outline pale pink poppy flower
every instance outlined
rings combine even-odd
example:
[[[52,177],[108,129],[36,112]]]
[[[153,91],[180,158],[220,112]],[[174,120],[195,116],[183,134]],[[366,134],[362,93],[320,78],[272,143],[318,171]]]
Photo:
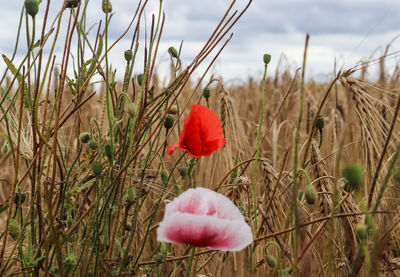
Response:
[[[235,251],[239,251],[249,245],[253,240],[252,232],[250,227],[245,221],[243,216],[233,202],[226,197],[220,194],[205,188],[196,188],[187,190],[168,204],[166,206],[164,218],[157,231],[157,237],[158,241],[170,242],[180,244],[189,244],[198,247],[206,247],[217,250]]]

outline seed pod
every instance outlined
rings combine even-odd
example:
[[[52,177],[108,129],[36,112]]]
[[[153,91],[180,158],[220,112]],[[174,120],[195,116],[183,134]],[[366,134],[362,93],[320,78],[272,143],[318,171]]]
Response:
[[[96,150],[98,147],[98,143],[96,139],[92,138],[91,138],[88,143],[89,148],[93,150]]]
[[[166,89],[164,92],[164,95],[168,97],[172,92],[170,89]]]
[[[91,137],[91,136],[89,132],[84,132],[79,135],[79,139],[81,143],[88,143]]]
[[[177,58],[178,56],[177,50],[173,47],[170,47],[168,48],[168,52],[173,58]]]
[[[8,152],[8,143],[5,143],[2,148],[2,153],[5,154]]]
[[[130,50],[126,50],[124,53],[124,57],[127,62],[131,61],[133,57],[133,52]]]
[[[324,118],[322,116],[318,116],[316,122],[316,128],[321,131],[322,131],[322,130],[324,127]]]
[[[136,193],[133,187],[128,187],[126,191],[127,195],[127,201],[132,204],[133,203],[135,202],[136,197]]]
[[[24,203],[26,199],[26,194],[24,193],[16,193],[14,197],[14,202],[17,207],[18,207]]]
[[[174,114],[174,115],[178,113],[178,109],[177,105],[172,105],[168,112],[170,114]]]
[[[39,2],[36,0],[25,0],[24,4],[26,11],[30,16],[35,17],[39,10]]]
[[[103,166],[103,164],[101,163],[93,163],[91,169],[92,167],[92,171],[95,176],[98,177],[102,174]]]
[[[162,169],[161,172],[161,179],[164,184],[166,184],[168,180],[169,176],[169,174],[167,170],[166,169]]]
[[[167,243],[163,242],[161,242],[160,251],[165,257],[168,253],[168,247]]]
[[[368,235],[368,231],[367,227],[364,223],[360,223],[356,225],[356,233],[359,238],[359,239],[363,241],[367,239]]]
[[[269,54],[264,54],[263,59],[263,60],[265,64],[266,65],[270,63],[271,59],[271,55]]]
[[[140,87],[141,86],[142,86],[143,81],[144,77],[144,75],[142,74],[138,74],[137,77],[137,81]]]
[[[305,198],[307,203],[311,205],[314,204],[318,197],[316,190],[314,186],[310,184],[307,184],[304,190],[304,192]]]
[[[351,190],[356,190],[360,188],[364,180],[363,167],[360,163],[356,163],[348,166],[343,169],[342,172],[343,176],[347,181],[348,188]]]
[[[274,268],[275,268],[277,263],[275,258],[274,257],[270,255],[266,255],[266,261],[269,267]]]
[[[210,90],[208,88],[204,88],[206,89],[203,89],[203,93],[202,93],[204,98],[207,100],[209,99],[210,95]]]
[[[102,3],[102,9],[104,13],[108,13],[112,12],[112,5],[110,1],[111,0],[103,0]]]
[[[174,123],[174,119],[172,117],[168,116],[167,115],[164,121],[164,126],[167,130],[171,128],[172,128],[172,127]]]
[[[187,176],[188,172],[188,168],[187,167],[183,167],[179,169],[179,174],[180,172],[181,177],[183,177]]]
[[[21,231],[20,227],[18,223],[15,219],[11,218],[9,222],[8,233],[14,240],[17,240],[19,236]]]
[[[136,104],[132,102],[128,104],[127,109],[128,107],[128,112],[131,117],[134,117],[136,112]]]
[[[82,0],[66,0],[65,5],[66,8],[74,8],[78,6],[81,1]]]
[[[115,153],[116,148],[115,144],[111,145],[110,143],[107,143],[104,148],[105,153],[107,157],[108,157],[110,161],[111,160]]]

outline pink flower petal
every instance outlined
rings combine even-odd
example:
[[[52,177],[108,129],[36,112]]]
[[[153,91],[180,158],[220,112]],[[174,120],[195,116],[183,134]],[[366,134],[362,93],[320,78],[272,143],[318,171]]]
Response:
[[[238,209],[229,199],[222,195],[204,188],[197,188],[188,190],[172,201],[171,203],[167,204],[164,219],[160,224],[157,233],[157,240],[162,241],[171,242],[181,244],[190,244],[199,247],[208,247],[212,249],[235,251],[241,250],[251,243],[253,239],[251,230]]]

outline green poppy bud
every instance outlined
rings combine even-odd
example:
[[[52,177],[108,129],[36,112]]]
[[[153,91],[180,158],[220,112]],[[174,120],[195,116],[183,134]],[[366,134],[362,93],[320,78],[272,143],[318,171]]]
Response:
[[[136,112],[136,104],[132,102],[128,104],[128,112],[131,117],[134,117]]]
[[[172,105],[168,112],[170,114],[174,114],[174,115],[178,113],[178,109],[177,105]]]
[[[271,55],[269,54],[264,54],[263,59],[263,60],[265,64],[266,65],[270,63],[271,59]]]
[[[346,179],[348,188],[351,190],[356,190],[360,188],[364,180],[363,167],[360,163],[357,163],[349,165],[342,170],[343,177]]]
[[[104,13],[108,13],[112,12],[112,5],[110,1],[111,0],[103,0],[102,3],[102,9]]]
[[[11,218],[9,222],[8,233],[14,240],[17,240],[19,236],[21,231],[20,226],[16,220],[12,218]]]
[[[8,143],[6,143],[3,145],[2,152],[4,154],[6,154],[8,151]]]
[[[183,167],[179,169],[179,174],[180,172],[181,177],[183,177],[187,176],[188,172],[188,167]]]
[[[26,199],[26,194],[24,193],[16,193],[14,197],[14,202],[16,205],[18,207],[24,203]]]
[[[173,128],[172,127],[174,123],[174,119],[172,117],[168,116],[167,115],[164,121],[164,127],[167,129]]]
[[[172,92],[170,89],[166,89],[164,92],[164,95],[168,97]]]
[[[128,187],[126,191],[127,195],[127,201],[132,204],[133,203],[135,202],[136,197],[136,193],[133,187]]]
[[[78,6],[81,1],[82,0],[66,0],[65,5],[66,3],[66,8],[74,8]]]
[[[161,242],[160,251],[165,257],[168,253],[168,247],[167,243],[163,242]]]
[[[162,169],[161,172],[161,179],[164,184],[166,184],[168,180],[169,176],[169,174],[167,170],[166,169]]]
[[[266,261],[269,267],[274,268],[275,268],[277,264],[276,260],[273,256],[269,255],[266,255]]]
[[[110,161],[115,153],[116,149],[116,147],[114,143],[112,147],[110,143],[107,143],[104,148],[105,153],[107,157],[108,157]]]
[[[126,50],[124,53],[124,57],[127,62],[131,61],[133,57],[133,52],[130,50]]]
[[[96,139],[92,138],[91,138],[88,143],[89,148],[93,150],[96,150],[98,147],[98,143]]]
[[[24,4],[26,11],[30,16],[35,17],[39,10],[39,1],[37,0],[25,0]]]
[[[367,239],[368,235],[368,231],[367,227],[364,223],[360,223],[356,225],[356,233],[359,238],[359,239],[363,241]]]
[[[74,253],[72,251],[71,253],[67,253],[69,254],[64,258],[63,263],[63,265],[66,271],[69,271],[73,269],[76,265],[76,257]]]
[[[173,47],[170,47],[168,48],[168,52],[173,58],[177,58],[178,56],[177,50]]]
[[[92,171],[95,176],[98,177],[102,174],[103,166],[103,164],[101,163],[93,163],[91,169],[92,167]]]
[[[144,77],[144,75],[142,74],[138,74],[137,77],[137,81],[140,87],[141,86],[142,86],[143,81]]]
[[[322,131],[322,130],[324,127],[324,118],[322,116],[318,116],[316,122],[316,128],[321,131]]]
[[[210,90],[208,88],[204,88],[206,89],[203,89],[203,96],[207,101],[209,99],[210,95]]]
[[[79,139],[81,143],[88,143],[91,137],[91,136],[89,132],[84,132],[79,135]]]
[[[314,186],[310,184],[307,184],[304,190],[304,192],[305,198],[307,203],[311,205],[314,204],[318,197],[316,190]]]

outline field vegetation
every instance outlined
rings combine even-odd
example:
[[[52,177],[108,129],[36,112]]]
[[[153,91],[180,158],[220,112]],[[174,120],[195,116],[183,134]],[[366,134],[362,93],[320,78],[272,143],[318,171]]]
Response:
[[[276,71],[268,69],[270,55],[265,55],[253,66],[265,69],[264,76],[255,76],[240,85],[229,86],[217,75],[208,71],[230,40],[232,26],[244,23],[239,20],[247,8],[236,11],[234,0],[217,26],[210,27],[210,37],[191,63],[182,63],[179,45],[169,48],[170,72],[168,84],[162,84],[156,73],[165,17],[160,0],[159,12],[144,20],[147,1],[138,1],[136,13],[125,29],[133,34],[131,48],[125,51],[126,68],[111,68],[108,52],[119,40],[109,40],[108,29],[112,21],[112,4],[106,0],[98,7],[101,23],[90,29],[85,22],[87,1],[65,0],[62,8],[48,1],[26,0],[19,28],[26,28],[27,38],[18,37],[16,47],[27,49],[22,61],[16,62],[13,56],[2,55],[6,69],[0,80],[1,97],[0,102],[0,276],[339,276],[399,276],[400,256],[400,163],[398,159],[400,148],[398,115],[400,104],[400,66],[390,73],[384,65],[390,52],[390,44],[382,58],[357,64],[349,69],[338,68],[329,82],[316,82],[305,76],[309,36],[305,36],[303,66],[294,71],[282,62]],[[157,228],[163,217],[166,204],[186,190],[195,187],[204,187],[222,194],[234,202],[252,229],[254,243],[239,252],[220,251],[157,241]],[[208,156],[194,158],[179,149],[171,155],[166,154],[167,147],[179,141],[179,135],[193,103],[207,106],[220,118],[226,144]],[[365,77],[372,65],[379,65],[379,76],[372,81]],[[56,18],[48,18],[48,10],[59,8]],[[55,45],[61,45],[64,54],[55,56]],[[37,8],[45,11],[43,18],[36,18]],[[124,79],[117,80],[115,70],[123,73]],[[198,72],[199,65],[205,65],[206,71]],[[143,53],[144,60],[137,59],[138,53]],[[195,72],[202,78],[193,78]]]

